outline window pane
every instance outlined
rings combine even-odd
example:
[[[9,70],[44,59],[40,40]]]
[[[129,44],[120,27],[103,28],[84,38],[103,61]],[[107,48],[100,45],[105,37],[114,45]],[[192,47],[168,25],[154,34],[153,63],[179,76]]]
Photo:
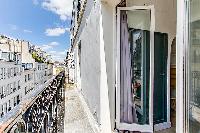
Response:
[[[120,51],[120,59],[121,63],[120,68],[120,117],[121,122],[128,123],[135,123],[143,125],[145,124],[149,124],[149,85],[150,51],[150,10],[136,10],[134,11],[121,11],[121,29],[120,36],[121,34]]]
[[[191,0],[190,7],[190,72],[189,76],[190,82],[189,80],[190,85],[189,90],[189,132],[192,133],[199,133],[200,131],[200,8],[199,10],[200,5],[200,1],[198,0]]]

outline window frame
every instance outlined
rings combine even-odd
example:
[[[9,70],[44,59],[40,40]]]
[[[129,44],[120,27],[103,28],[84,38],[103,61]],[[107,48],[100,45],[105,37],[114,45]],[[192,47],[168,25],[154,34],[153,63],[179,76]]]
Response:
[[[154,70],[154,61],[153,63],[154,57],[154,40],[155,22],[155,9],[153,5],[149,5],[151,6],[141,6],[123,7],[118,7],[117,10],[117,32],[116,36],[117,46],[116,45],[117,49],[116,70],[116,126],[118,130],[139,131],[144,132],[153,132],[154,125],[153,122],[153,88]],[[151,17],[150,36],[150,46],[151,44],[150,51],[150,76],[150,84],[149,89],[150,87],[150,92],[149,98],[150,96],[149,103],[149,124],[143,125],[141,125],[134,123],[131,124],[125,123],[120,122],[120,81],[120,58],[120,11],[122,11],[123,10],[129,11],[140,10],[150,10],[151,12]]]

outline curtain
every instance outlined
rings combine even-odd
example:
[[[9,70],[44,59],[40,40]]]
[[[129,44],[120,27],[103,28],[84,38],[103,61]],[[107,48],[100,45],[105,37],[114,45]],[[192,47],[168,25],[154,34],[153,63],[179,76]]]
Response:
[[[121,33],[120,40],[120,61],[121,59],[120,68],[120,122],[132,124],[130,123],[137,123],[136,111],[135,110],[133,103],[132,91],[131,86],[132,77],[131,66],[131,54],[129,40],[129,36],[127,20],[127,16],[126,11],[121,11],[120,26],[120,35]]]

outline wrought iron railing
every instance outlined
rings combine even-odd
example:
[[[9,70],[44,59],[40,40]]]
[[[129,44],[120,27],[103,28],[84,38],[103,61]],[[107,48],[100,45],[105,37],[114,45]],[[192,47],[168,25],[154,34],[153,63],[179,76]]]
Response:
[[[53,133],[57,132],[57,106],[59,102],[61,97],[60,95],[64,95],[63,94],[59,92],[62,92],[64,86],[65,76],[64,72],[60,72],[51,82],[48,82],[48,86],[45,87],[42,91],[32,98],[29,98],[32,100],[27,103],[23,103],[23,109],[20,109],[20,112],[18,111],[15,116],[9,119],[9,124],[7,123],[2,126],[0,124],[0,132],[3,132],[10,133],[16,130],[20,132],[24,132],[29,133],[29,132],[44,133]]]

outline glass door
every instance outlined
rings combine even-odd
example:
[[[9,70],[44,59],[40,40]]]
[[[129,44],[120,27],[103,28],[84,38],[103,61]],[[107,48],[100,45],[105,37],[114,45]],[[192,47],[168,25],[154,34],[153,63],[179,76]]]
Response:
[[[118,24],[117,29],[117,66],[117,81],[116,102],[117,100],[116,109],[116,123],[117,129],[123,131],[128,131],[153,132],[153,90],[154,64],[154,35],[155,25],[154,6],[135,6],[133,7],[119,7],[118,9],[117,20]]]
[[[190,5],[189,10],[190,8],[189,17],[189,32],[190,30],[189,36],[190,40],[189,51],[189,70],[189,84],[187,92],[188,92],[188,106],[187,104],[188,109],[186,111],[188,115],[188,126],[186,126],[190,129],[187,129],[189,133],[200,133],[200,11],[199,9],[200,5],[200,1],[198,0],[190,0]]]

